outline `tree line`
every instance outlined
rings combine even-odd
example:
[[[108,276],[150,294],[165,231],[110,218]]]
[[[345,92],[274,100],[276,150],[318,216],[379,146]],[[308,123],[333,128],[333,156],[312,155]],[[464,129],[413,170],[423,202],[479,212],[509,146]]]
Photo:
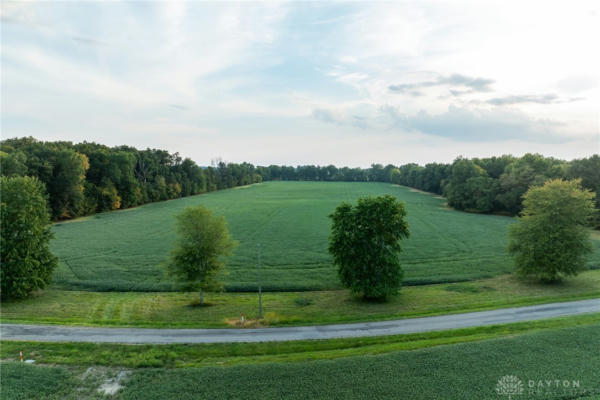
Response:
[[[470,159],[459,157],[452,163],[429,163],[424,166],[413,163],[398,166],[392,165],[372,164],[370,168],[338,168],[332,165],[326,166],[307,165],[294,167],[282,166],[256,167],[263,180],[348,181],[370,181],[394,183],[445,196],[449,206],[462,211],[511,215],[518,215],[522,210],[523,196],[530,187],[543,185],[547,181],[553,179],[581,179],[582,188],[590,190],[596,194],[596,208],[600,209],[600,155],[568,161],[529,153],[521,157],[506,155],[495,157]],[[600,228],[600,218],[596,218],[593,223]]]
[[[167,151],[154,149],[139,150],[128,146],[110,147],[96,143],[44,142],[28,137],[1,141],[0,156],[3,176],[34,176],[45,184],[52,218],[56,220],[73,218],[94,213],[132,207],[151,202],[166,200],[259,182],[261,178],[253,165],[247,163],[237,164],[218,161],[215,165],[204,168],[199,166],[189,158],[182,159],[178,153],[171,154]]]
[[[535,154],[527,154],[522,157],[506,156],[470,159],[459,157],[452,163],[430,163],[423,166],[412,163],[397,166],[391,165],[372,164],[370,168],[357,168],[307,165],[299,166],[257,166],[247,163],[227,163],[220,160],[205,168],[188,159],[164,150],[151,149],[141,150],[127,146],[110,147],[95,143],[43,142],[30,137],[3,140],[0,144],[0,157],[3,176],[34,176],[46,185],[52,219],[58,220],[140,205],[145,203],[171,199],[265,181],[281,180],[366,182],[370,181],[394,183],[445,196],[450,206],[462,211],[516,215],[522,210],[522,197],[531,186],[538,186],[550,179],[581,179],[582,186],[596,193],[596,207],[600,208],[600,157],[596,155],[586,158],[567,161]],[[600,228],[600,217],[593,223]]]
[[[600,156],[596,155],[586,158],[567,161],[535,154],[527,154],[521,157],[506,155],[498,157],[468,159],[459,157],[451,164],[430,163],[423,167],[415,164],[406,164],[396,169],[388,166],[391,182],[446,196],[449,206],[462,211],[518,215],[523,210],[523,196],[530,187],[539,186],[552,179],[581,179],[582,187],[596,193],[596,208],[600,208]],[[600,227],[600,219],[596,219],[594,223],[596,227]]]

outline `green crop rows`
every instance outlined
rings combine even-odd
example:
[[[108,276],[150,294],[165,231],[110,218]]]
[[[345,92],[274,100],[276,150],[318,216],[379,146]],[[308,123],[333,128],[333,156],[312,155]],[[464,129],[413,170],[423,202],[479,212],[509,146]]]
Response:
[[[201,204],[226,217],[233,236],[240,244],[229,262],[228,274],[223,277],[227,291],[255,291],[257,279],[257,243],[262,243],[263,279],[265,289],[275,291],[327,289],[340,288],[328,251],[329,215],[341,201],[354,201],[360,196],[391,193],[406,203],[412,237],[404,242],[402,257],[406,285],[464,281],[493,276],[511,271],[512,263],[506,252],[507,228],[514,220],[507,217],[462,213],[446,208],[444,199],[397,186],[381,183],[311,182],[269,182],[261,184],[202,195],[146,205],[135,209],[107,213],[55,225],[52,249],[61,259],[56,281],[59,286],[72,289],[134,291],[169,291],[177,288],[164,273],[163,266],[174,240],[174,216],[186,206]],[[595,265],[600,261],[599,243],[596,242],[596,250],[590,264]]]

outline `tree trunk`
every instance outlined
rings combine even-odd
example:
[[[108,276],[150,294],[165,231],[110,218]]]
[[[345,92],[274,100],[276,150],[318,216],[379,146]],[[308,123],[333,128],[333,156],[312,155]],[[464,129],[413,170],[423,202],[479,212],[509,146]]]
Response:
[[[199,292],[200,298],[200,304],[204,305],[204,300],[203,291],[201,287],[200,290],[200,294]],[[200,269],[200,273],[206,269],[206,261],[202,261],[202,263]]]

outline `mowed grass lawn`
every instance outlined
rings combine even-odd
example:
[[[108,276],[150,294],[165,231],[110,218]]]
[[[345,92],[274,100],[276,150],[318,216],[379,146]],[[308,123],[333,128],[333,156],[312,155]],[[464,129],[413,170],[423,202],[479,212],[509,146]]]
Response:
[[[391,297],[388,302],[365,302],[353,296],[346,290],[298,292],[273,292],[262,295],[265,314],[261,324],[275,326],[319,324],[378,320],[470,311],[589,298],[600,297],[600,270],[592,270],[557,284],[550,285],[533,282],[524,282],[511,275],[505,275],[483,280],[469,282],[403,287],[398,296]],[[249,318],[255,318],[258,310],[258,297],[256,293],[212,293],[205,296],[210,305],[205,307],[190,306],[197,298],[197,293],[163,292],[146,293],[134,292],[103,292],[47,290],[25,300],[2,303],[1,322],[42,323],[112,326],[167,327],[225,327],[238,320],[243,312]]]
[[[228,273],[223,278],[227,291],[255,291],[257,286],[257,243],[262,245],[263,281],[265,290],[311,290],[339,288],[339,283],[327,249],[330,224],[328,216],[341,201],[354,201],[361,196],[391,194],[406,202],[411,237],[403,242],[402,264],[405,271],[405,285],[460,281],[490,277],[512,271],[512,262],[506,253],[507,227],[515,220],[507,217],[462,213],[445,208],[445,199],[389,184],[378,183],[314,182],[267,182],[260,184],[147,205],[133,209],[101,214],[72,221],[55,224],[52,251],[61,258],[55,281],[59,286],[71,289],[130,291],[173,291],[177,288],[164,272],[164,265],[175,239],[174,216],[187,206],[202,204],[227,219],[232,235],[240,243],[228,265]],[[600,264],[600,242],[596,242],[596,250],[590,261],[591,266]]]

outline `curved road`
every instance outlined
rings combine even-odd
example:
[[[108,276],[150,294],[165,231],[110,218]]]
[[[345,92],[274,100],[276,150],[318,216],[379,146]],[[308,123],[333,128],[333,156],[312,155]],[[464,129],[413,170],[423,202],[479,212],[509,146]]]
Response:
[[[600,299],[591,299],[571,302],[553,303],[532,306],[477,312],[376,322],[312,326],[251,329],[157,329],[135,328],[105,328],[41,325],[1,324],[0,329],[0,339],[6,340],[61,342],[89,342],[143,344],[196,343],[258,342],[343,338],[415,333],[500,324],[600,312]]]

